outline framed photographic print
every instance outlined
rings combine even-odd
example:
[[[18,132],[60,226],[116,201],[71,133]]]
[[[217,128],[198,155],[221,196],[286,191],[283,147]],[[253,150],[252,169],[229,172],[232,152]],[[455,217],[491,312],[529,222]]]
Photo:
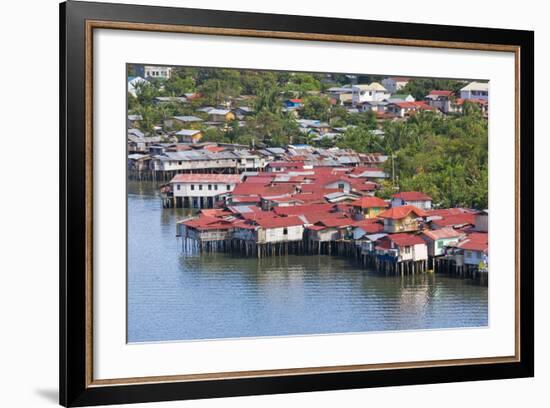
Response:
[[[66,406],[80,406],[534,376],[533,317],[533,196],[533,32],[511,30],[94,3],[71,1],[61,4],[61,104],[60,403]]]

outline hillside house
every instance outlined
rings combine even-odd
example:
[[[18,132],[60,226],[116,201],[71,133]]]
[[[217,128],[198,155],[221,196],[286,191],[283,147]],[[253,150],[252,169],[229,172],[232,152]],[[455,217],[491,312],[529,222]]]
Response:
[[[332,100],[334,100],[336,105],[348,105],[352,103],[352,98],[353,96],[351,87],[347,86],[342,87],[333,87],[329,88],[326,92]]]
[[[185,97],[177,97],[173,96],[163,97],[159,96],[154,98],[152,102],[156,105],[180,104],[188,103],[187,102],[187,98]]]
[[[246,119],[244,118],[251,115],[255,112],[254,111],[251,107],[244,106],[234,109],[233,111],[237,119],[241,120]]]
[[[432,111],[435,109],[423,101],[416,101],[414,102],[401,102],[389,103],[387,106],[387,112],[396,116],[400,118],[404,118],[418,112],[425,111]]]
[[[413,191],[409,192],[402,192],[392,195],[391,206],[396,207],[408,205],[414,206],[423,210],[430,210],[432,206],[432,198],[426,194],[420,192]]]
[[[127,128],[129,129],[134,128],[138,128],[140,123],[143,119],[142,115],[136,114],[129,114],[127,117]]]
[[[405,87],[408,83],[409,79],[405,77],[388,77],[390,78],[386,78],[381,81],[382,85],[385,89],[392,94],[393,94]]]
[[[235,186],[240,182],[241,175],[211,174],[177,174],[170,182],[172,192],[175,203],[174,207],[195,208],[213,208],[217,202],[221,200],[234,190]]]
[[[422,225],[427,214],[423,210],[411,205],[403,205],[405,206],[394,207],[378,214],[378,217],[383,219],[384,223],[384,232],[388,233],[409,232],[418,231]]]
[[[460,98],[455,101],[456,111],[459,113],[463,114],[464,112],[464,106],[468,103],[478,107],[481,111],[484,116],[487,117],[488,113],[488,100],[480,99],[464,99]]]
[[[472,82],[460,89],[460,99],[475,99],[488,100],[489,96],[489,83]]]
[[[146,78],[157,78],[168,79],[171,77],[173,69],[172,67],[164,66],[140,65],[135,66],[135,71],[136,75]]]
[[[377,101],[382,101],[390,97],[390,93],[387,89],[377,82],[374,82],[370,84],[352,85],[352,101],[353,107],[364,102]]]
[[[174,116],[174,117],[167,119],[164,120],[164,123],[165,127],[169,128],[173,128],[175,126],[179,126],[183,128],[192,124],[197,124],[204,121],[202,119],[195,116]]]
[[[461,238],[465,235],[451,228],[443,228],[438,230],[424,230],[421,235],[421,238],[425,240],[428,247],[428,255],[432,257],[440,256],[445,254],[445,248],[448,246],[456,246]]]
[[[455,98],[453,92],[448,90],[432,90],[425,98],[428,105],[446,114],[454,112],[457,110],[456,106],[454,103]]]
[[[203,135],[202,131],[193,129],[183,129],[179,131],[174,135],[178,138],[178,141],[186,143],[196,143],[200,141],[202,139]]]
[[[395,262],[415,261],[426,261],[428,258],[428,250],[425,241],[417,235],[402,233],[390,234],[379,239],[375,247],[375,249],[378,255],[385,255],[393,258]]]
[[[415,102],[415,98],[410,94],[392,94],[390,98],[388,98],[387,102],[389,103],[402,102]]]
[[[236,119],[235,114],[231,111],[227,109],[212,109],[207,112],[209,121],[214,122],[227,122],[232,121]]]
[[[362,219],[368,219],[377,217],[379,213],[385,210],[389,205],[388,203],[381,199],[377,197],[366,196],[359,199],[352,204],[353,208],[354,217],[359,220]]]
[[[283,102],[283,106],[288,109],[298,109],[302,107],[303,105],[303,100],[301,99],[288,99],[284,101]]]

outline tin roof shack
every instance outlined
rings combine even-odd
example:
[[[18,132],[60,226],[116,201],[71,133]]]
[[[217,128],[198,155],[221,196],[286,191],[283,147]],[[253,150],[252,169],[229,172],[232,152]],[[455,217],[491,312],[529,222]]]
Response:
[[[330,214],[319,218],[314,224],[307,227],[307,236],[308,240],[316,242],[330,242],[345,239],[349,236],[349,231],[353,224],[353,220],[343,217],[340,215],[334,215]],[[309,220],[308,216],[305,217]]]
[[[459,213],[455,214],[436,216],[430,216],[431,219],[430,224],[431,228],[435,230],[443,228],[450,227],[456,229],[465,230],[469,230],[475,223],[475,214],[471,213]]]
[[[390,234],[380,239],[375,248],[378,255],[386,255],[394,259],[395,262],[416,261],[426,261],[428,258],[428,253],[427,246],[424,240],[417,235],[402,233]]]
[[[177,137],[180,142],[189,143],[195,143],[199,142],[202,138],[203,134],[201,130],[189,129],[183,129],[179,131],[174,135]]]
[[[365,236],[372,234],[383,233],[383,225],[381,221],[377,219],[363,219],[365,220],[354,221],[353,226],[352,235],[354,240],[361,240]]]
[[[488,233],[483,233],[475,232],[470,234],[456,246],[463,252],[464,258],[464,264],[477,267],[480,270],[486,270],[488,266]]]
[[[197,124],[204,121],[200,118],[195,116],[175,116],[164,120],[164,126],[168,128],[180,127],[183,128],[190,125],[195,124]]]
[[[212,109],[207,112],[209,121],[214,122],[219,122],[221,123],[228,122],[236,119],[235,115],[232,111],[225,109]]]
[[[139,127],[140,123],[143,119],[142,115],[136,114],[129,114],[127,117],[127,127],[130,128],[135,128]]]
[[[445,248],[449,246],[456,246],[461,238],[465,235],[451,228],[444,228],[437,230],[424,230],[422,233],[421,238],[425,240],[427,244],[428,248],[428,256],[435,257],[445,255]]]
[[[180,221],[177,225],[178,233],[184,240],[189,239],[195,241],[204,249],[202,244],[215,241],[222,241],[231,239],[234,226],[230,221],[221,218],[210,216],[204,216],[202,215],[197,218]]]
[[[354,217],[357,220],[374,218],[378,216],[378,214],[386,209],[390,205],[383,200],[377,197],[366,196],[356,201],[352,204]]]
[[[475,231],[482,232],[488,232],[488,220],[489,214],[488,210],[484,210],[482,211],[481,211],[475,215],[475,228],[474,226]]]
[[[303,220],[296,216],[291,216],[287,217],[260,218],[254,221],[259,227],[257,234],[258,243],[280,243],[294,241],[301,241],[303,238],[304,224]]]
[[[432,198],[426,194],[421,192],[413,191],[408,192],[402,192],[392,195],[391,206],[394,207],[409,205],[414,206],[423,210],[430,210],[432,206]]]
[[[388,235],[384,233],[374,233],[372,234],[366,234],[361,236],[361,238],[354,241],[356,245],[361,248],[361,255],[376,255],[376,250],[375,250],[377,242],[384,237]]]
[[[233,152],[225,151],[214,153],[203,149],[201,150],[194,150],[171,152],[166,152],[153,157],[152,166],[152,171],[191,171],[196,172],[208,170],[213,170],[229,172],[237,172],[239,158]]]
[[[170,182],[175,202],[175,207],[194,208],[212,208],[227,195],[233,191],[236,185],[240,182],[241,176],[237,175],[211,174],[177,174]]]
[[[127,161],[129,171],[141,172],[149,170],[150,160],[150,155],[144,154],[135,153],[128,155],[128,163]]]
[[[388,233],[409,232],[418,231],[422,225],[427,214],[423,210],[410,205],[403,206],[392,208],[378,214],[378,217],[384,219],[384,232]]]

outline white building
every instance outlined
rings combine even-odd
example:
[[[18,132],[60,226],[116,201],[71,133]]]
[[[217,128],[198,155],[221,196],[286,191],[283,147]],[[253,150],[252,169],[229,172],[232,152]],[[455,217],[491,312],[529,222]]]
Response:
[[[387,99],[391,96],[390,92],[380,84],[376,82],[366,85],[356,85],[352,86],[352,104],[355,105],[365,102],[377,101],[381,101]]]
[[[382,86],[387,89],[391,94],[395,93],[404,87],[408,84],[409,80],[408,78],[400,77],[390,77],[382,80]]]
[[[214,207],[215,202],[220,200],[222,196],[232,192],[236,185],[241,179],[241,175],[211,174],[177,174],[170,182],[176,207],[193,208],[210,208]]]
[[[488,100],[489,88],[489,83],[471,82],[460,90],[460,99],[469,99]]]
[[[172,67],[162,66],[151,66],[147,65],[143,67],[143,74],[145,78],[157,78],[168,79],[171,77],[172,71]]]
[[[419,237],[420,236],[404,233],[398,233],[396,234],[390,234],[380,239],[378,244],[375,248],[378,254],[388,255],[394,258],[396,262],[411,261],[426,261],[428,258],[428,250],[425,241]]]
[[[432,206],[432,198],[424,193],[412,191],[413,192],[403,192],[392,195],[391,206],[392,208],[401,206],[410,205],[423,210],[430,210]]]
[[[287,217],[261,218],[255,221],[260,228],[257,231],[257,243],[272,243],[296,241],[300,241],[303,239],[304,225],[303,227],[304,222],[297,216],[291,216]]]

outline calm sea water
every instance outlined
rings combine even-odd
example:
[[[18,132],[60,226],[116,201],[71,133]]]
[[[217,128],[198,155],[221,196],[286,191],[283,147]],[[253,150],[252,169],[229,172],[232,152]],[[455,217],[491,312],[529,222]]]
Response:
[[[128,342],[138,342],[312,334],[486,326],[488,322],[488,289],[471,281],[431,274],[402,277],[388,276],[356,267],[350,260],[326,256],[294,256],[259,259],[238,257],[225,254],[191,254],[183,252],[180,238],[176,238],[175,222],[186,215],[186,209],[163,209],[153,183],[130,182],[128,201]]]

